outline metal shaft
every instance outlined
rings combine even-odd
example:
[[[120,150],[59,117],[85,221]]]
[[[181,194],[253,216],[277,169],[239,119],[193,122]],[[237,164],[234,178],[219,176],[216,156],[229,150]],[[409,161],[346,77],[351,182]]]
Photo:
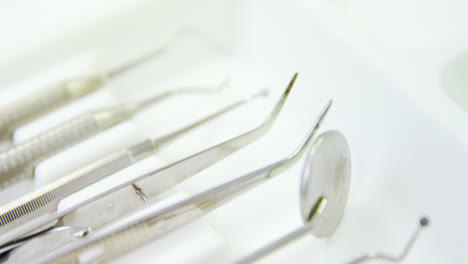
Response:
[[[116,153],[110,154],[90,164],[47,185],[21,198],[1,207],[0,208],[0,234],[5,232],[27,221],[34,219],[40,213],[53,212],[61,199],[101,179],[133,164],[151,155],[156,154],[157,150],[161,148],[161,144],[168,143],[192,129],[201,125],[244,104],[251,102],[254,99],[266,95],[266,91],[262,91],[233,103],[199,120],[155,140],[146,140],[124,149]]]
[[[96,75],[61,82],[34,92],[18,99],[0,108],[0,141],[6,142],[11,141],[12,135],[15,129],[27,122],[52,111],[66,104],[84,96],[94,91],[103,85],[106,79],[106,78],[100,75]]]
[[[20,98],[5,106],[0,108],[0,142],[10,142],[15,129],[29,121],[48,113],[60,107],[78,99],[99,89],[110,79],[112,79],[124,73],[149,60],[159,56],[166,52],[168,48],[178,40],[183,35],[190,31],[196,32],[198,31],[185,29],[180,31],[165,45],[149,52],[146,54],[114,68],[102,74],[99,73],[81,77],[65,80],[38,90]]]
[[[429,225],[429,219],[425,217],[420,219],[418,227],[409,240],[405,246],[402,252],[398,255],[391,255],[381,252],[371,251],[357,258],[348,264],[356,264],[366,262],[372,260],[379,260],[377,259],[383,260],[389,262],[397,263],[403,261],[408,255],[413,246],[420,235],[423,229]]]
[[[301,237],[309,232],[310,226],[308,225],[304,225],[285,236],[264,247],[257,251],[235,262],[235,264],[244,264],[251,263],[263,257],[280,248]]]
[[[301,156],[312,141],[313,136],[319,127],[331,104],[329,103],[315,125],[308,133],[306,138],[296,150],[294,153],[286,158],[244,176],[228,182],[186,199],[162,209],[158,210],[143,217],[130,224],[122,226],[110,231],[93,236],[78,242],[69,244],[41,258],[37,259],[36,263],[74,261],[87,251],[97,247],[105,249],[91,259],[91,261],[106,261],[127,251],[120,251],[121,246],[125,245],[128,250],[142,245],[150,240],[165,234],[186,223],[190,222],[260,183],[261,182],[268,179],[289,167]],[[132,236],[140,229],[144,228],[146,233],[141,240],[138,239],[127,242],[122,237]],[[294,239],[305,231],[298,231],[294,235],[288,236],[288,239]]]
[[[158,185],[155,189],[145,193],[150,195],[149,199],[156,195],[162,191],[182,181],[225,157],[243,147],[256,140],[266,133],[273,124],[277,117],[293,85],[297,75],[296,73],[283,94],[269,115],[261,125],[254,129],[226,141],[180,160],[164,167],[135,178],[130,182],[125,182],[103,192],[94,195],[79,203],[60,212],[55,212],[39,217],[33,221],[30,221],[0,236],[0,245],[6,246],[15,242],[37,230],[41,230],[54,225],[62,225],[59,220],[78,209],[83,209],[89,204],[95,202],[99,202],[101,198],[114,193],[129,186],[134,183],[146,178],[153,177],[164,180],[165,184]],[[143,189],[146,187],[140,185]],[[121,213],[127,213],[127,211]]]
[[[183,94],[198,93],[212,93],[218,91],[228,83],[224,82],[214,88],[209,88],[205,89],[197,87],[191,88],[180,88],[171,90],[136,103],[131,103],[104,110],[85,113],[76,117],[44,132],[26,141],[16,145],[4,152],[0,153],[0,188],[2,189],[26,178],[30,178],[34,176],[34,166],[41,161],[82,141],[122,122],[127,120],[139,111],[148,106],[169,97]]]

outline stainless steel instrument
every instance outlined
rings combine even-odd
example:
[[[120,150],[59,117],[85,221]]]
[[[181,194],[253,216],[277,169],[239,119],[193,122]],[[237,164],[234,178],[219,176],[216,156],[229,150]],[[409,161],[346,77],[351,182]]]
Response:
[[[104,192],[99,193],[64,210],[60,211],[56,211],[42,215],[15,228],[0,236],[1,252],[6,252],[15,248],[26,242],[41,238],[43,234],[51,234],[48,232],[67,225],[67,217],[73,217],[72,213],[76,213],[77,210],[86,209],[85,205],[90,205],[103,199],[110,194],[114,194],[128,187],[134,189],[135,196],[119,201],[119,204],[115,204],[112,214],[94,212],[102,217],[93,218],[94,222],[92,228],[98,227],[110,222],[116,218],[128,213],[132,209],[152,201],[154,197],[162,192],[192,176],[203,169],[224,158],[239,149],[255,141],[267,132],[273,124],[281,110],[291,90],[297,76],[297,73],[291,81],[271,112],[263,123],[254,129],[209,148],[180,160],[164,167],[132,179],[128,181],[115,186]],[[136,189],[132,186],[140,180],[152,179],[156,180],[155,185],[141,186]],[[59,245],[66,244],[69,237],[64,237]],[[141,199],[143,195],[146,199]]]
[[[251,263],[265,256],[310,232],[320,238],[329,236],[335,231],[343,216],[349,193],[351,177],[351,169],[350,152],[345,137],[340,133],[336,131],[330,131],[319,136],[314,144],[311,148],[305,162],[301,178],[300,195],[300,204],[301,214],[304,225],[279,239],[235,262],[237,264],[242,264]]]
[[[193,93],[210,93],[221,90],[227,83],[225,80],[223,83],[214,88],[178,88],[167,91],[139,102],[123,104],[112,108],[88,112],[80,115],[19,144],[13,146],[7,150],[0,153],[0,188],[2,189],[23,179],[33,177],[35,165],[44,159],[53,155],[90,137],[108,129],[120,123],[129,119],[135,114],[145,108],[159,101],[172,96]]]
[[[31,220],[41,215],[54,212],[57,208],[58,203],[64,198],[82,189],[87,186],[100,180],[149,156],[158,154],[167,144],[190,130],[207,122],[218,116],[249,102],[261,96],[267,96],[267,91],[263,90],[229,105],[191,124],[156,139],[148,139],[111,154],[107,155],[76,171],[62,177],[20,198],[0,207],[0,235],[21,224]],[[136,185],[133,186],[137,189]]]
[[[16,255],[20,258],[15,261],[31,261],[31,263],[101,263],[123,254],[179,227],[199,217],[216,208],[253,187],[272,178],[294,164],[312,143],[312,138],[319,127],[330,106],[331,101],[324,110],[319,119],[308,133],[304,140],[295,151],[283,159],[243,176],[200,193],[164,208],[157,210],[135,220],[117,227],[108,229],[103,232],[94,232],[88,228],[86,232],[79,232],[79,234],[86,234],[79,239],[74,239],[63,240],[69,242],[52,249],[47,245],[48,253],[36,247],[27,247],[23,250],[41,252],[41,254],[36,254],[31,258],[21,259],[21,254]],[[179,162],[157,171],[161,173],[168,172]],[[47,234],[41,238],[47,240]],[[65,236],[58,236],[62,240]],[[39,242],[41,237],[37,237]],[[125,186],[120,186],[119,189]]]
[[[377,260],[383,260],[389,262],[397,263],[403,261],[408,255],[410,251],[413,247],[416,241],[424,228],[428,227],[430,220],[426,217],[422,217],[419,221],[418,225],[416,230],[407,243],[404,248],[402,252],[398,255],[392,255],[381,252],[371,251],[357,258],[348,264],[356,264],[363,263],[368,261]]]
[[[169,47],[165,45],[133,60],[102,73],[98,73],[90,75],[62,81],[43,88],[18,99],[0,108],[0,142],[6,142],[11,141],[12,135],[15,129],[27,122],[52,111],[62,106],[74,101],[103,87],[108,82],[141,64],[166,52]]]

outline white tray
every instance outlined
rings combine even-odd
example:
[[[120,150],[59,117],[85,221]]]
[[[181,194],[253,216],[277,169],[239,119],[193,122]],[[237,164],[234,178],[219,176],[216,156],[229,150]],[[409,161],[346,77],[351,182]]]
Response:
[[[443,66],[442,59],[429,70],[410,77],[402,74],[407,67],[389,74],[409,62],[418,67],[417,56],[390,62],[387,50],[397,54],[399,49],[366,42],[366,36],[348,33],[351,27],[359,33],[359,25],[343,27],[348,18],[338,11],[343,7],[318,1],[187,1],[102,1],[96,8],[93,0],[65,4],[60,1],[48,0],[34,6],[11,3],[0,3],[0,15],[4,42],[0,42],[0,88],[0,104],[50,81],[105,68],[127,59],[164,42],[179,28],[186,25],[199,29],[223,45],[229,51],[209,50],[194,55],[184,42],[168,56],[112,83],[105,90],[21,128],[16,136],[20,140],[50,126],[53,122],[92,107],[96,101],[111,103],[121,98],[135,99],[176,83],[207,83],[210,72],[219,79],[228,72],[232,79],[230,89],[213,97],[192,96],[171,100],[146,111],[124,124],[41,163],[42,175],[71,166],[97,150],[104,153],[117,148],[116,142],[123,144],[167,132],[214,109],[235,98],[267,85],[272,93],[267,101],[259,101],[191,133],[163,152],[158,162],[166,163],[249,129],[263,119],[294,73],[298,71],[300,76],[276,124],[265,137],[178,186],[173,192],[195,193],[277,160],[292,151],[305,134],[328,98],[334,98],[334,104],[321,131],[336,129],[346,134],[352,153],[352,182],[349,202],[342,224],[331,238],[318,240],[311,235],[303,238],[264,259],[264,263],[344,263],[371,249],[399,253],[416,226],[419,216],[428,215],[433,222],[414,247],[405,263],[460,263],[466,259],[464,251],[468,246],[468,232],[464,225],[468,220],[466,200],[468,145],[467,116],[463,109],[437,88],[436,65]],[[294,168],[187,226],[119,259],[115,263],[153,263],[158,261],[170,263],[216,263],[234,261],[300,225],[299,206],[299,178],[303,160]],[[129,176],[154,168],[159,163],[146,160],[118,174]],[[431,77],[430,89],[418,92],[407,87],[417,84],[429,85],[425,73]],[[460,52],[459,47],[452,47],[453,54]],[[430,102],[435,102],[435,109],[431,109]]]

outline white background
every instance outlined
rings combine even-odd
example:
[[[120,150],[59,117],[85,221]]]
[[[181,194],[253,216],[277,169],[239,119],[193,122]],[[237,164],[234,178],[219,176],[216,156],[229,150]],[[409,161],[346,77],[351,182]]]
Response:
[[[302,139],[328,98],[334,98],[334,105],[321,131],[336,129],[346,134],[352,152],[353,174],[349,203],[342,223],[333,236],[320,240],[310,235],[264,259],[264,263],[344,263],[370,249],[399,253],[416,226],[419,216],[428,215],[432,222],[408,257],[405,263],[460,263],[466,261],[464,249],[468,247],[468,232],[464,225],[468,220],[466,200],[468,144],[467,56],[468,26],[465,16],[467,5],[464,1],[344,1],[123,1],[85,1],[73,2],[49,0],[40,2],[6,1],[0,3],[0,27],[2,34],[0,45],[0,103],[5,103],[20,95],[53,81],[108,68],[164,43],[180,28],[187,25],[201,30],[224,47],[213,46],[210,41],[200,41],[190,37],[177,43],[165,56],[113,81],[102,90],[18,130],[14,138],[20,141],[66,118],[93,107],[99,102],[105,104],[137,99],[167,89],[176,84],[212,84],[231,76],[230,87],[221,94],[210,97],[188,96],[168,100],[143,112],[127,122],[41,163],[35,184],[47,183],[50,172],[68,170],[91,155],[108,152],[141,139],[166,133],[231,101],[267,86],[272,94],[267,100],[260,100],[193,132],[162,151],[157,161],[146,160],[120,174],[132,175],[179,158],[247,130],[262,121],[294,73],[299,72],[299,78],[276,124],[265,137],[178,186],[173,192],[195,193],[275,161],[289,153]],[[118,260],[121,264],[137,260],[141,263],[168,262],[216,263],[235,260],[300,225],[298,194],[302,160],[290,170],[189,225]],[[12,193],[2,192],[2,200]]]

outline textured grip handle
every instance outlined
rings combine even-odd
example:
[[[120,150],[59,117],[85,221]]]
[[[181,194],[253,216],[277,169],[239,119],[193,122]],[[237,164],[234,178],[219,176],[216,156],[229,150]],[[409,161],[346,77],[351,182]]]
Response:
[[[57,209],[57,205],[63,198],[72,194],[84,188],[89,185],[94,183],[126,167],[130,166],[133,162],[132,155],[128,150],[125,149],[105,157],[96,161],[81,169],[67,175],[31,193],[4,206],[0,207],[0,234],[4,233],[24,223],[34,219],[39,215],[51,212]]]
[[[66,103],[69,98],[68,93],[64,86],[66,83],[62,83],[43,89],[42,89],[19,99],[12,103],[8,104],[0,109],[0,132],[3,134],[7,133],[9,134],[13,132],[13,130],[21,124],[25,122],[50,111]]]
[[[51,111],[69,102],[79,98],[99,88],[105,81],[106,77],[102,75],[95,75],[61,82],[56,84],[39,90],[29,94],[5,106],[0,109],[0,140],[11,140],[11,133],[18,127],[26,122]]]
[[[13,182],[16,175],[26,168],[29,168],[42,159],[65,148],[66,147],[75,143],[98,132],[99,128],[95,121],[93,113],[87,113],[62,124],[24,142],[16,145],[8,150],[0,154],[0,181],[2,188]],[[32,170],[27,173],[32,177]]]
[[[18,226],[35,218],[40,215],[55,211],[59,202],[64,198],[104,178],[127,167],[140,160],[154,153],[157,149],[151,140],[146,140],[127,149],[123,149],[115,153],[106,156],[76,171],[58,179],[27,195],[1,207],[0,208],[0,234],[4,233]]]

